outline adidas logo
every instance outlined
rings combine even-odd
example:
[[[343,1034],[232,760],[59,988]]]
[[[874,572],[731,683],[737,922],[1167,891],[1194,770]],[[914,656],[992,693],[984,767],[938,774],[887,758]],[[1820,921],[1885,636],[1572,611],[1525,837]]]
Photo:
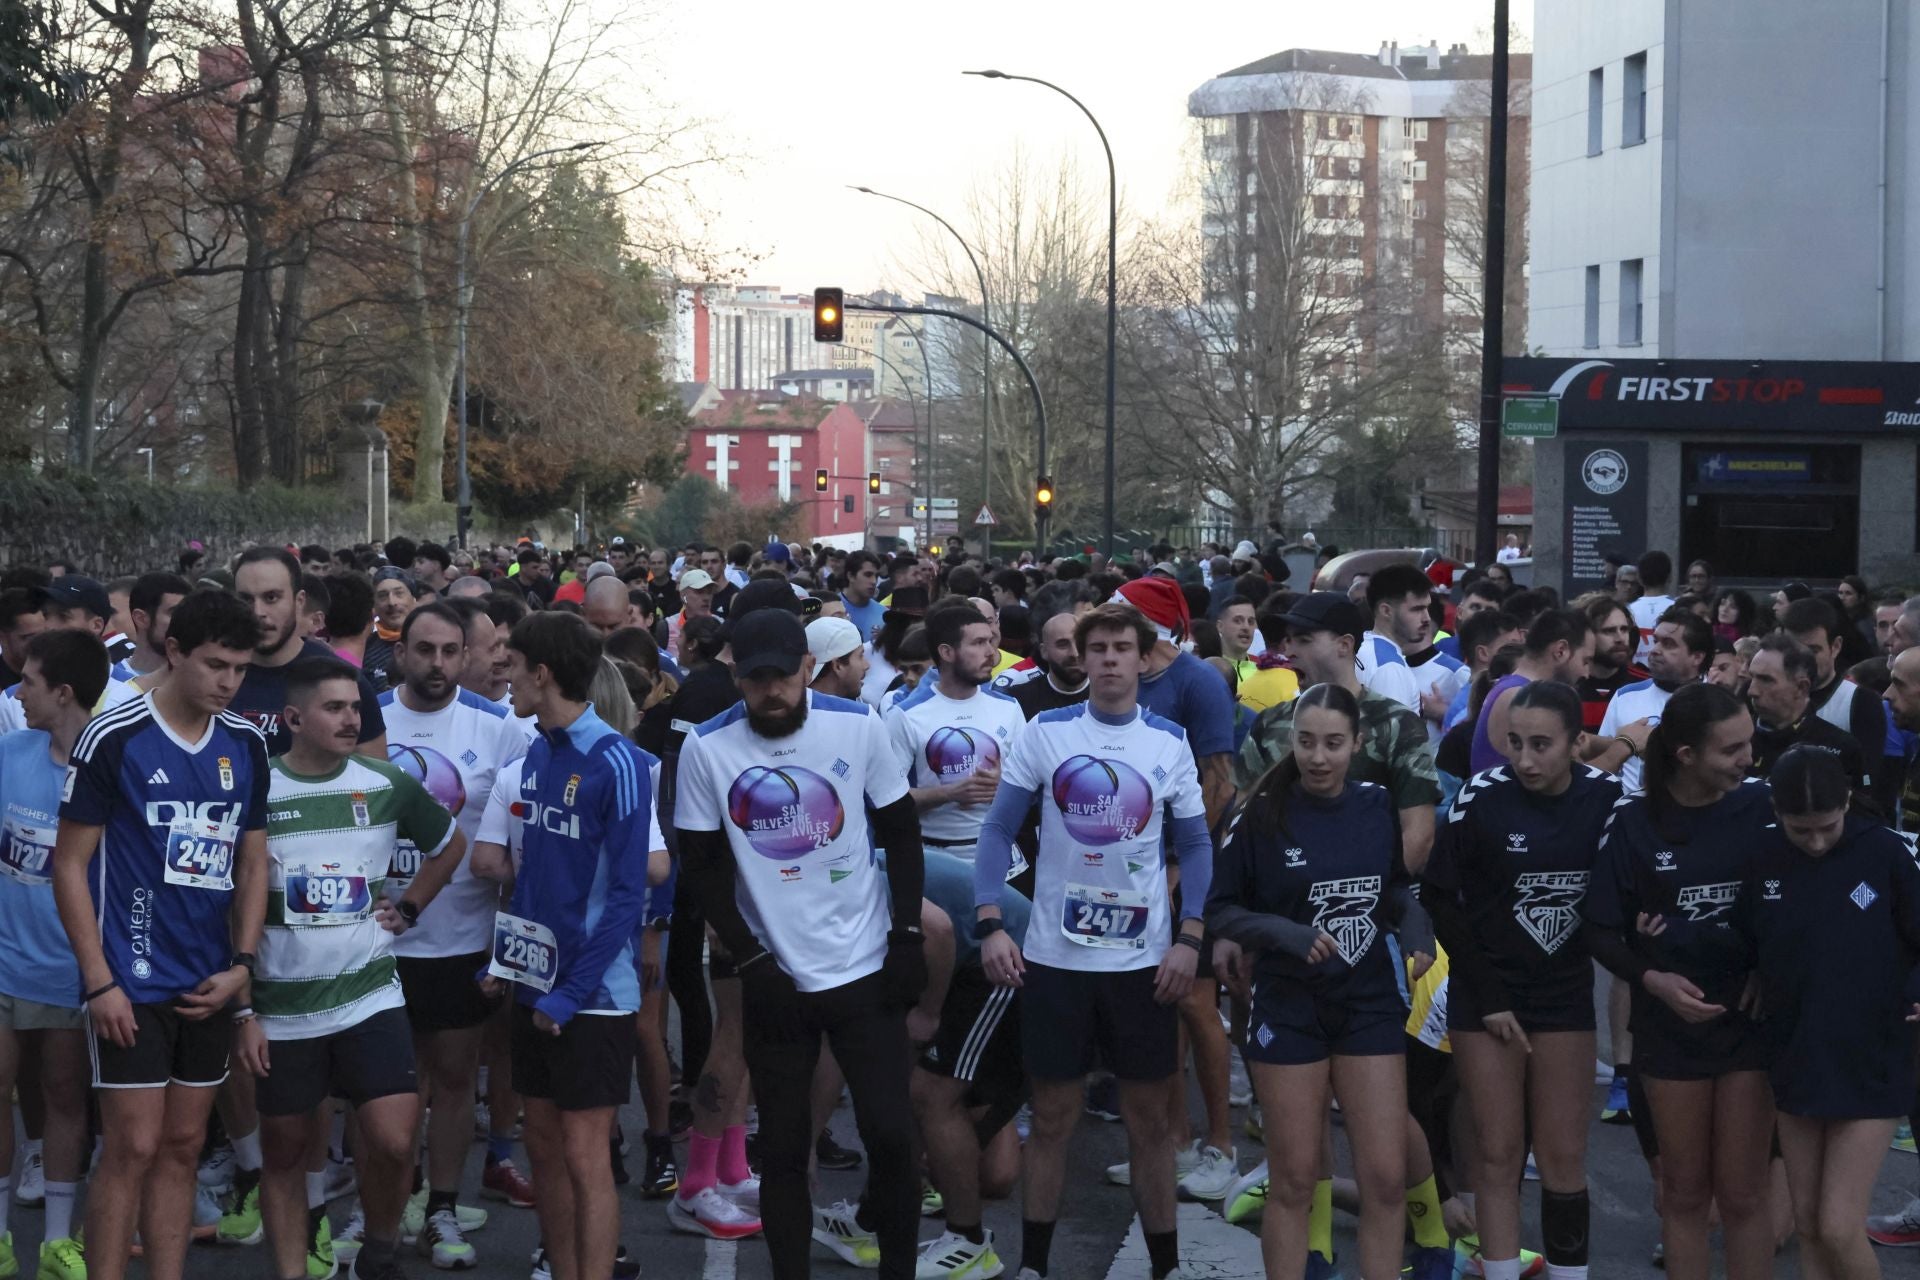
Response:
[[[165,770],[162,768],[155,771],[147,780],[148,785],[164,785],[170,782]]]

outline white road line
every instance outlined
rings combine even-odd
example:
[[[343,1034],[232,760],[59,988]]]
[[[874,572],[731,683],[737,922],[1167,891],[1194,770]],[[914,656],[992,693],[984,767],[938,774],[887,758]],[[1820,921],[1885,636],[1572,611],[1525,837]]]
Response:
[[[737,1242],[709,1238],[705,1245],[702,1280],[735,1280],[737,1264]]]
[[[1215,1280],[1263,1280],[1264,1275],[1258,1234],[1229,1224],[1210,1206],[1184,1201],[1177,1206],[1180,1264],[1183,1274]],[[1149,1261],[1139,1221],[1135,1216],[1127,1236],[1106,1272],[1106,1280],[1136,1280],[1149,1274]]]

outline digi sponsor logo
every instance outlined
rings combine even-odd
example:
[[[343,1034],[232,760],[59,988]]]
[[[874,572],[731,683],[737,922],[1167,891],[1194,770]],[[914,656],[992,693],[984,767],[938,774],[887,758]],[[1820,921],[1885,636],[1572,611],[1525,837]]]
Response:
[[[728,791],[728,816],[759,855],[781,862],[791,861],[829,847],[844,829],[845,815],[838,793],[825,778],[796,764],[777,767],[754,766],[739,775]]]

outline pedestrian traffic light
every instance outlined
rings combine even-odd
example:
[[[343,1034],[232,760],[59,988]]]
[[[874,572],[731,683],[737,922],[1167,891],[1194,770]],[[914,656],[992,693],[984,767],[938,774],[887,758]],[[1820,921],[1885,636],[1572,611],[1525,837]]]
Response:
[[[839,288],[820,288],[815,290],[813,310],[814,322],[814,340],[818,343],[841,343],[844,337],[844,291]]]
[[[829,473],[827,469],[821,468],[816,470],[815,477],[815,484],[816,492],[825,493],[828,489]]]
[[[1050,509],[1054,499],[1054,489],[1051,477],[1043,475],[1039,477],[1036,484],[1035,499],[1037,506],[1043,509]]]
[[[843,509],[845,513],[851,514],[855,512],[856,508],[854,495],[848,494],[843,496]]]
[[[869,472],[867,478],[867,486],[870,494],[878,494],[881,490],[881,482],[880,473],[876,471],[874,472]]]

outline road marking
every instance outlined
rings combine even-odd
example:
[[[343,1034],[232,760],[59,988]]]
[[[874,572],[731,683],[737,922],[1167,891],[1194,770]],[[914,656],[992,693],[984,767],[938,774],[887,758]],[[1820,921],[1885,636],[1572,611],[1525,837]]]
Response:
[[[702,1280],[735,1280],[737,1264],[737,1242],[708,1238],[705,1247]]]
[[[1176,1227],[1179,1233],[1180,1272],[1187,1277],[1210,1277],[1216,1280],[1263,1280],[1264,1274],[1258,1234],[1229,1224],[1216,1212],[1204,1204],[1181,1202],[1177,1207]],[[1135,1280],[1149,1273],[1149,1260],[1138,1216],[1134,1217],[1127,1236],[1106,1272],[1106,1280]]]

